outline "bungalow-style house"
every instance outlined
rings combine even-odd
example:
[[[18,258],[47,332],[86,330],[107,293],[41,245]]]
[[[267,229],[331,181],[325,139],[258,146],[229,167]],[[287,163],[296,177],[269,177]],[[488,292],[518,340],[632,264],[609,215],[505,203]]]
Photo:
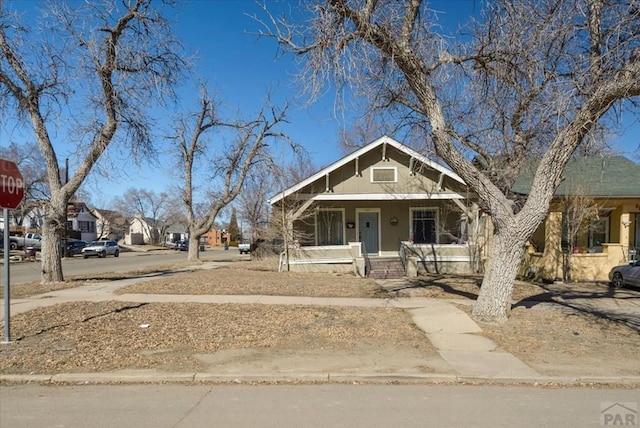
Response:
[[[577,158],[570,161],[564,172],[564,180],[555,193],[547,218],[530,239],[524,266],[536,277],[551,280],[608,280],[608,274],[611,268],[637,259],[640,251],[640,165],[621,156]],[[513,188],[516,193],[527,194],[530,188],[533,167],[519,177]]]
[[[98,239],[111,239],[117,241],[119,241],[124,238],[125,233],[128,228],[128,223],[125,217],[120,212],[111,210],[101,209],[94,209],[90,212],[96,217],[96,231]]]
[[[387,278],[394,276],[414,276],[422,272],[470,272],[475,270],[479,262],[478,251],[478,209],[464,182],[458,175],[388,136],[384,136],[346,156],[299,183],[274,195],[268,202],[274,207],[273,219],[282,218],[294,244],[281,257],[280,265],[291,270],[313,270],[354,272],[360,275]]]

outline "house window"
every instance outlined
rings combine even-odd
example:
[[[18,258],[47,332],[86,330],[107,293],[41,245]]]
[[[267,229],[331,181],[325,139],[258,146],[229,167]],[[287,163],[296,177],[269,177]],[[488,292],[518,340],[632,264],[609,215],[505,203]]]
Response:
[[[78,227],[79,231],[86,233],[95,233],[95,223],[90,221],[78,221]]]
[[[342,245],[344,241],[344,219],[343,210],[339,209],[321,209],[317,211],[316,221],[317,229],[317,245]]]
[[[561,247],[563,251],[568,251],[572,248],[577,251],[603,252],[602,244],[609,242],[609,217],[593,217],[583,220],[578,217],[579,223],[575,222],[575,224],[571,222],[570,216],[563,212],[562,235]]]
[[[382,183],[397,182],[397,168],[393,167],[372,167],[371,170],[371,183]]]
[[[437,211],[433,209],[411,208],[411,237],[414,243],[420,244],[429,243],[437,243]]]
[[[606,218],[601,218],[592,220],[589,225],[589,232],[588,243],[590,251],[593,249],[595,251],[599,250],[602,251],[601,247],[603,243],[609,243],[609,217],[604,217]]]

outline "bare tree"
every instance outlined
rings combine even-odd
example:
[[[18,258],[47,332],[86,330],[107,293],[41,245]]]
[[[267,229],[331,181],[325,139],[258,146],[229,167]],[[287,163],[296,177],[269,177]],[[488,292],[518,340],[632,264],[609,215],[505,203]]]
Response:
[[[219,212],[235,200],[242,189],[247,176],[257,163],[268,158],[267,149],[270,141],[280,139],[289,140],[286,136],[275,129],[280,124],[286,122],[287,105],[281,109],[265,104],[254,120],[246,122],[242,121],[226,122],[220,119],[214,101],[209,95],[205,87],[201,87],[200,108],[195,114],[176,119],[177,127],[175,134],[171,137],[179,151],[184,183],[182,198],[186,212],[189,241],[188,260],[199,260],[199,242],[202,235],[211,229]],[[221,136],[213,154],[211,140],[207,139],[209,131],[222,127],[233,130],[233,142],[225,145]],[[208,161],[204,166],[211,174],[200,182],[206,183],[201,189],[197,189],[194,183],[195,170],[199,161]],[[196,204],[198,190],[205,194],[203,201]]]
[[[246,177],[244,190],[240,193],[238,203],[239,211],[242,218],[247,220],[252,240],[252,242],[258,237],[263,235],[268,225],[269,211],[269,206],[266,200],[272,195],[274,182],[270,169],[265,167],[255,169]],[[261,165],[266,166],[266,162]]]
[[[583,191],[572,191],[571,194],[565,196],[560,199],[559,204],[562,214],[562,237],[564,242],[563,248],[563,279],[568,282],[573,280],[572,270],[573,254],[579,251],[579,238],[593,232],[596,224],[592,221],[599,219],[600,204],[596,203],[593,197],[589,196]],[[586,251],[589,239],[587,237],[584,242]]]
[[[59,240],[65,226],[67,202],[77,190],[108,146],[115,140],[128,145],[135,154],[153,149],[149,121],[143,108],[157,105],[170,91],[177,79],[182,62],[177,53],[178,44],[173,40],[168,23],[151,4],[151,0],[133,0],[125,2],[89,1],[74,4],[75,10],[61,2],[49,2],[39,31],[28,31],[20,17],[10,14],[0,2],[0,87],[4,100],[0,105],[5,112],[18,112],[17,119],[29,124],[46,162],[48,186],[51,194],[43,227],[42,266],[42,282],[64,281]],[[75,172],[68,182],[62,183],[58,156],[54,140],[59,138],[77,145],[82,157]]]
[[[630,100],[640,94],[640,3],[636,0],[603,1],[597,0],[500,0],[488,2],[481,22],[470,22],[466,38],[448,37],[427,0],[394,1],[325,0],[310,2],[310,18],[298,23],[268,15],[269,35],[276,37],[282,46],[306,60],[302,75],[312,96],[318,94],[329,80],[351,88],[355,94],[369,97],[371,108],[394,112],[414,132],[421,133],[433,143],[436,152],[469,186],[478,198],[482,209],[491,215],[494,226],[492,244],[481,291],[473,311],[476,318],[503,321],[508,317],[514,280],[523,255],[525,243],[545,217],[554,191],[561,181],[563,169],[574,152],[591,132],[610,123],[612,109],[633,106]],[[521,204],[515,204],[509,189],[525,160],[533,155],[540,158],[530,194]],[[477,163],[470,161],[475,157],[483,162]]]
[[[264,236],[274,241],[281,241],[282,243],[284,269],[289,270],[291,254],[303,243],[308,242],[313,238],[313,234],[309,232],[309,227],[315,218],[315,210],[311,209],[314,201],[307,199],[299,199],[299,194],[295,193],[286,198],[282,198],[273,207],[269,221],[269,227]],[[299,152],[292,162],[285,167],[279,167],[271,164],[271,170],[274,178],[275,188],[281,189],[281,193],[289,187],[314,174],[310,166],[302,161],[308,156],[305,152]]]

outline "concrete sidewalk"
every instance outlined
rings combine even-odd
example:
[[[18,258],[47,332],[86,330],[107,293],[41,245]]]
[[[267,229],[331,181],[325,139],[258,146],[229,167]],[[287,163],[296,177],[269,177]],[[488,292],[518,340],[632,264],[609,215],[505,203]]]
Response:
[[[464,312],[446,300],[430,298],[404,298],[386,299],[364,298],[328,298],[252,295],[177,295],[115,294],[116,289],[146,279],[153,279],[155,275],[145,277],[92,284],[11,301],[11,313],[16,314],[40,307],[75,301],[102,301],[113,300],[142,303],[165,302],[189,303],[291,305],[343,306],[384,308],[389,307],[405,309],[411,312],[414,323],[425,332],[426,337],[437,350],[442,361],[428,361],[438,368],[429,373],[400,369],[401,365],[388,364],[395,371],[368,373],[354,368],[349,374],[342,370],[333,372],[317,367],[287,365],[286,356],[280,364],[264,365],[272,371],[258,373],[245,371],[240,363],[233,371],[222,373],[213,370],[202,373],[171,373],[152,371],[128,370],[109,373],[75,373],[52,375],[0,375],[0,381],[76,382],[100,383],[121,382],[137,383],[142,382],[193,382],[328,381],[371,381],[486,382],[538,384],[551,383],[574,384],[591,383],[614,384],[640,384],[640,377],[587,378],[543,376],[510,353],[498,350],[496,343],[479,335],[482,329]],[[228,357],[241,361],[246,355],[233,351]],[[218,267],[221,263],[212,263],[201,266],[206,269]]]

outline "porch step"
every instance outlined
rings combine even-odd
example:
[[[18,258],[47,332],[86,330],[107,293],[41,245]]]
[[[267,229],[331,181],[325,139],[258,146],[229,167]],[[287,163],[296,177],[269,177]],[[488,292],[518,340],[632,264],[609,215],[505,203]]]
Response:
[[[399,258],[371,258],[370,261],[371,268],[369,273],[369,277],[375,279],[400,279],[405,277],[405,271],[401,259]]]

